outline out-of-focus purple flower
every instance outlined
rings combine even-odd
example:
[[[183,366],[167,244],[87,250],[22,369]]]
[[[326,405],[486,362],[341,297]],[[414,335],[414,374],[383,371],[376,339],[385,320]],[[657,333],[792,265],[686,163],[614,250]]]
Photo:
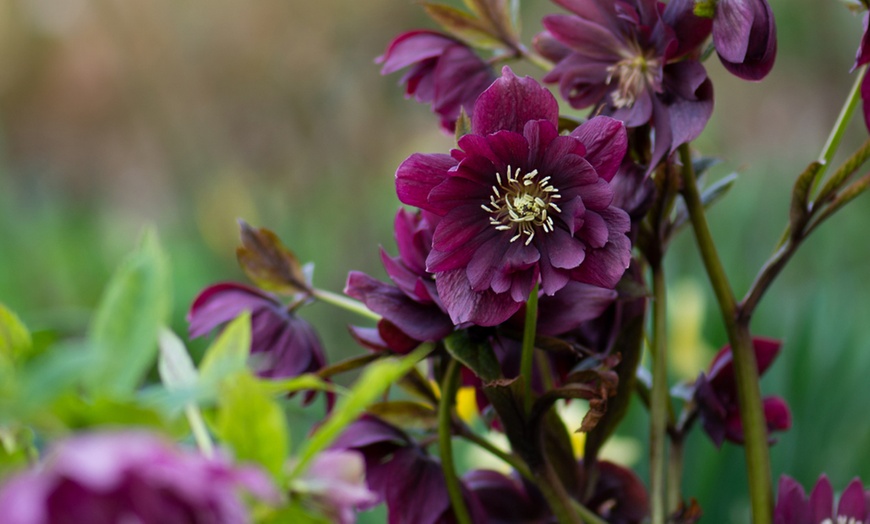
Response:
[[[381,258],[388,275],[395,285],[388,285],[360,272],[352,271],[348,276],[345,292],[348,296],[363,301],[369,309],[383,316],[375,329],[352,327],[351,332],[359,342],[373,349],[388,349],[400,353],[406,353],[425,341],[437,341],[452,333],[454,326],[439,299],[433,275],[425,270],[425,262],[431,248],[433,227],[422,213],[413,213],[401,208],[395,218],[395,236],[399,252],[398,257],[391,257],[381,250]]]
[[[870,31],[868,31],[868,25],[870,25],[870,13],[865,13],[863,17],[863,24],[864,30],[861,42],[857,51],[855,60],[852,71],[865,64],[870,63]],[[862,99],[864,119],[866,127],[870,130],[870,79],[870,75],[866,75],[861,85],[860,91],[860,95]]]
[[[389,524],[455,524],[455,519],[447,491],[444,475],[440,463],[428,454],[401,430],[373,416],[365,416],[347,427],[333,445],[333,449],[349,449],[359,451],[365,457],[366,481],[369,489],[377,495],[377,502],[386,502]],[[481,518],[480,509],[468,491],[464,489],[469,507],[475,522],[487,522]]]
[[[859,478],[854,478],[843,492],[835,509],[833,489],[827,476],[821,475],[808,498],[802,486],[793,479],[785,475],[780,478],[776,505],[774,511],[774,524],[867,524],[870,520],[870,491],[865,491]]]
[[[558,133],[558,103],[552,95],[531,78],[520,79],[506,66],[501,77],[476,100],[470,133],[462,137],[451,154],[414,154],[402,163],[395,174],[399,200],[440,217],[434,231],[426,270],[435,274],[436,290],[454,324],[469,322],[484,326],[496,325],[510,318],[526,301],[534,285],[539,283],[545,295],[552,295],[572,280],[612,289],[630,262],[630,243],[625,234],[630,226],[626,212],[612,205],[613,192],[609,184],[625,155],[627,139],[622,122],[606,117],[593,118],[565,136]]]
[[[510,477],[498,472],[490,470],[471,470],[462,477],[463,483],[473,495],[486,517],[482,522],[489,524],[548,524],[552,522],[553,516],[541,494],[534,488],[529,489],[521,479]]]
[[[777,48],[776,27],[773,13],[767,0],[706,0],[714,6],[712,32],[714,45],[721,62],[728,71],[745,80],[757,81],[763,79],[770,71],[774,64]]]
[[[326,450],[317,455],[306,471],[293,487],[304,491],[329,519],[336,524],[352,524],[356,522],[356,509],[373,505],[377,500],[377,496],[365,486],[365,466],[363,457],[359,452],[343,450]]]
[[[424,30],[416,30],[401,34],[389,44],[384,54],[375,60],[383,64],[381,74],[389,74],[404,68],[410,68],[400,81],[406,88],[406,96],[415,98],[419,103],[432,104],[432,110],[441,117],[441,126],[452,133],[462,108],[470,115],[475,100],[491,83],[495,78],[492,68],[477,56],[472,49],[460,41],[440,33]]]
[[[736,383],[730,346],[726,346],[714,357],[708,374],[701,373],[696,382],[694,398],[697,403],[704,429],[717,446],[721,446],[724,439],[739,444],[744,442],[744,434],[738,404]],[[791,426],[791,413],[785,401],[778,397],[766,397],[763,401],[763,409],[769,432],[788,430]],[[759,375],[765,372],[778,354],[781,344],[776,340],[754,337],[753,344]]]
[[[595,465],[597,476],[590,476],[582,463],[580,467],[581,477],[580,489],[581,499],[586,507],[595,512],[610,524],[640,524],[649,514],[649,502],[646,490],[642,482],[636,474],[629,469],[607,461],[598,461]],[[590,478],[597,478],[594,487],[590,490],[587,484]]]
[[[12,478],[0,490],[0,520],[5,524],[115,524],[125,522],[144,524],[242,524],[250,522],[247,510],[238,495],[239,489],[245,489],[260,498],[273,500],[277,498],[277,492],[266,475],[255,468],[234,466],[222,458],[208,459],[196,453],[183,450],[155,435],[142,432],[120,432],[87,434],[73,437],[57,445],[39,467]]]
[[[251,313],[251,354],[256,356],[255,363],[257,374],[265,378],[287,378],[318,370],[326,364],[321,344],[312,325],[292,313],[273,296],[257,289],[235,283],[221,283],[209,287],[201,292],[192,305],[187,317],[190,336],[196,338],[207,334],[217,327],[235,318],[246,310]]]
[[[650,124],[656,133],[650,169],[678,146],[696,138],[707,124],[713,108],[713,89],[703,66],[689,54],[693,48],[680,44],[687,41],[696,42],[699,36],[698,24],[681,23],[675,29],[664,23],[667,18],[679,18],[672,11],[680,7],[668,5],[663,13],[657,0],[629,0],[618,2],[602,2],[595,0],[553,0],[574,14],[570,15],[548,15],[542,20],[546,31],[537,36],[535,44],[540,53],[559,63],[544,78],[544,82],[557,82],[563,97],[576,109],[595,106],[595,112],[623,120],[629,128]],[[676,30],[686,31],[678,35]]]

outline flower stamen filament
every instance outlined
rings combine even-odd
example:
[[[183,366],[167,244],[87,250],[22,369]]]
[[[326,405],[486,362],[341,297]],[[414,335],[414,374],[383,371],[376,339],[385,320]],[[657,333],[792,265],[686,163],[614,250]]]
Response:
[[[530,245],[539,227],[546,233],[552,232],[555,226],[552,213],[561,213],[559,206],[553,201],[561,198],[558,189],[550,183],[550,176],[540,178],[537,169],[520,176],[521,168],[514,170],[508,165],[504,178],[500,173],[496,173],[496,185],[492,186],[493,193],[488,204],[481,205],[481,208],[491,214],[489,221],[499,231],[515,231],[509,242],[514,242],[525,237],[524,244]]]

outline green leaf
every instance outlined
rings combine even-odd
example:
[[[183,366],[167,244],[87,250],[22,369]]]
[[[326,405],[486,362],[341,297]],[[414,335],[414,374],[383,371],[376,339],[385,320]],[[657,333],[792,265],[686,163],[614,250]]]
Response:
[[[327,448],[342,431],[362,414],[370,404],[385,394],[388,388],[413,369],[415,365],[433,349],[432,345],[426,344],[401,359],[380,360],[368,366],[354,384],[349,394],[338,401],[331,415],[304,444],[298,455],[298,461],[291,477],[296,478],[303,473],[310,462],[319,452]]]
[[[437,412],[433,407],[413,401],[387,401],[373,404],[367,410],[368,412],[396,426],[407,429],[435,429],[438,424]]]
[[[33,345],[30,333],[26,327],[16,314],[0,303],[0,358],[5,358],[14,363],[26,357],[30,352]]]
[[[164,328],[159,332],[158,344],[159,348],[158,369],[161,380],[168,390],[174,390],[195,387],[198,380],[198,375],[196,369],[184,344],[175,333],[168,329]]]
[[[307,508],[298,500],[294,500],[289,504],[277,510],[271,510],[267,513],[259,516],[255,519],[258,524],[285,524],[289,523],[298,524],[331,524],[330,520],[312,508]]]
[[[796,181],[793,188],[790,209],[790,228],[793,235],[800,235],[803,231],[803,229],[809,216],[809,202],[810,194],[823,165],[821,162],[812,162],[799,176]]]
[[[454,136],[457,143],[461,137],[471,132],[471,122],[469,117],[464,108],[465,107],[460,107],[460,113],[458,118],[456,122]]]
[[[428,3],[423,3],[424,8],[429,16],[447,32],[471,46],[480,48],[493,49],[504,48],[503,44],[494,31],[493,27],[471,15],[448,5]]]
[[[444,341],[447,351],[457,360],[470,369],[485,382],[490,382],[501,378],[501,368],[490,344],[485,341],[473,341],[466,330],[453,332]]]
[[[295,254],[284,246],[276,234],[266,228],[252,229],[245,221],[240,221],[242,245],[237,248],[236,253],[239,264],[249,278],[255,285],[263,290],[286,294],[292,294],[311,291],[307,281],[303,268]]]
[[[706,209],[719,200],[729,191],[736,181],[738,177],[737,173],[732,173],[712,183],[709,187],[705,188],[701,196],[702,204]]]
[[[244,312],[225,326],[222,332],[206,351],[200,364],[199,370],[202,384],[206,386],[216,386],[226,377],[246,368],[247,359],[250,352],[251,338],[251,321],[249,312]]]
[[[159,428],[164,429],[165,425],[162,417],[154,410],[135,401],[127,400],[120,400],[104,397],[86,400],[73,391],[60,397],[51,407],[52,414],[67,427],[74,430],[103,426],[130,426]]]
[[[260,464],[274,476],[280,478],[289,453],[290,436],[284,411],[275,399],[263,389],[259,381],[248,372],[242,372],[234,374],[231,380],[224,380],[220,389],[215,430],[220,439],[234,450],[236,459],[243,461],[252,461]]]
[[[312,390],[328,392],[338,392],[345,393],[344,388],[328,382],[315,374],[304,374],[299,376],[287,379],[269,380],[261,380],[262,389],[272,395],[286,395],[306,390]]]
[[[153,364],[157,348],[157,337],[160,326],[168,321],[170,310],[170,287],[167,261],[153,230],[145,230],[139,247],[121,266],[115,273],[105,291],[90,327],[89,338],[101,363],[92,375],[89,385],[91,392],[115,396],[130,394],[138,386]]]

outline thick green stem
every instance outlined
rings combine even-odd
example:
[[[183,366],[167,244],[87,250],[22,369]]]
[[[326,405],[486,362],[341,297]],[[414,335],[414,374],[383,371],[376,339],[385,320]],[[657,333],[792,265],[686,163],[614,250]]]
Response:
[[[442,384],[438,413],[438,439],[442,465],[444,476],[449,496],[458,524],[471,524],[471,518],[465,503],[453,461],[452,440],[452,410],[459,381],[459,366],[457,361],[451,359],[446,369]]]
[[[867,65],[860,67],[854,83],[849,93],[838,117],[826,141],[818,160],[822,164],[821,171],[818,175],[813,186],[814,190],[823,177],[825,171],[832,160],[838,148],[852,115],[860,100],[860,87],[867,70]]]
[[[652,264],[653,280],[653,333],[651,349],[653,378],[651,395],[650,458],[650,493],[652,509],[652,524],[665,524],[667,516],[666,481],[667,430],[669,397],[668,392],[666,335],[666,298],[664,274],[660,263]]]
[[[367,318],[378,321],[383,317],[371,311],[361,302],[326,290],[316,289],[311,289],[312,296],[319,300],[341,308]]]
[[[740,314],[731,288],[710,233],[692,165],[689,147],[684,144],[680,149],[683,166],[683,194],[692,224],[697,244],[707,273],[713,287],[731,345],[738,392],[738,400],[745,439],[745,451],[753,524],[771,524],[773,505],[772,482],[766,424],[762,408],[757,366],[748,327],[749,317]]]
[[[534,357],[534,346],[536,335],[538,300],[538,295],[539,285],[535,284],[527,301],[521,358],[520,375],[523,378],[525,390],[525,401],[527,410],[532,406],[532,381]]]
[[[676,438],[671,439],[668,462],[668,486],[667,491],[668,507],[668,513],[672,513],[679,509],[682,502],[682,484],[683,462],[683,440],[681,436]]]

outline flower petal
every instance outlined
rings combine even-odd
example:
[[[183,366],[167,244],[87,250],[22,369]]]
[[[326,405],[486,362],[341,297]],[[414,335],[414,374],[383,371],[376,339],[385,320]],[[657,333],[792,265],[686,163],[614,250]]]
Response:
[[[518,78],[509,67],[505,66],[502,71],[502,76],[482,93],[475,104],[472,119],[472,133],[479,135],[486,135],[504,130],[522,133],[526,122],[539,119],[548,120],[557,126],[559,109],[557,101],[547,89],[543,87],[530,77]]]
[[[424,154],[416,153],[401,163],[396,172],[396,189],[399,200],[405,204],[429,210],[428,197],[433,188],[442,182],[447,178],[447,171],[456,165],[456,161],[448,155],[442,154]]]
[[[599,116],[587,121],[574,130],[570,135],[579,139],[586,147],[585,159],[594,167],[600,177],[608,182],[612,180],[621,164],[627,149],[627,134],[623,122],[609,117]]]
[[[477,293],[472,290],[465,273],[465,269],[459,269],[436,274],[436,285],[440,296],[454,324],[471,323],[482,326],[495,326],[505,321],[520,309],[524,302],[515,302],[508,293],[497,294],[489,291]]]

